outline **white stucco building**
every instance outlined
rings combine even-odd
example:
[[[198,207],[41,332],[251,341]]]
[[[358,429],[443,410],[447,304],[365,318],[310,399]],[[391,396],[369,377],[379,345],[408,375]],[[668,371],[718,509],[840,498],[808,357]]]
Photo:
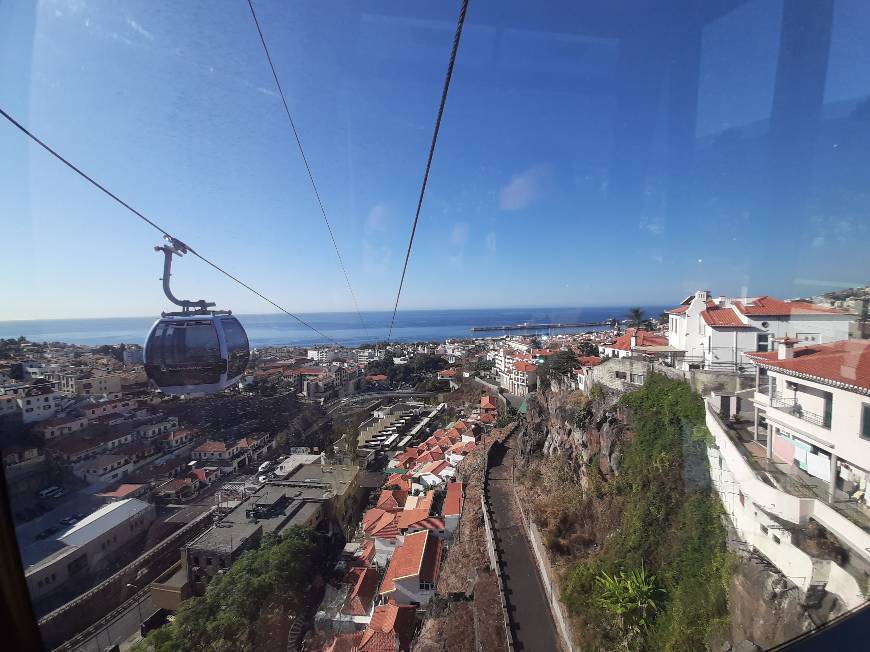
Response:
[[[798,341],[791,339],[776,340],[776,350],[764,353],[753,353],[748,356],[756,363],[758,383],[752,402],[755,408],[755,425],[762,419],[767,425],[767,455],[797,466],[810,475],[829,483],[832,497],[835,489],[841,490],[861,504],[870,505],[867,492],[870,475],[870,340],[847,340],[826,344],[797,347]]]
[[[787,302],[767,296],[736,299],[721,296],[714,299],[708,291],[700,290],[669,312],[668,345],[683,353],[679,364],[684,368],[732,370],[753,363],[743,357],[743,353],[757,351],[770,351],[773,338],[792,337],[802,344],[822,344],[847,339],[854,315],[844,310],[820,307],[806,302]]]

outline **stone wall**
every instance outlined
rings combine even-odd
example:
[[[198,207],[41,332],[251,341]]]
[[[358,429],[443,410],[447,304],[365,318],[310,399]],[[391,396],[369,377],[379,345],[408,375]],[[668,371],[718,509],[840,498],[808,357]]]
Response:
[[[755,374],[739,374],[735,372],[727,372],[707,370],[692,370],[682,371],[642,357],[626,357],[624,358],[610,358],[592,369],[592,381],[614,390],[624,392],[639,388],[638,382],[632,382],[632,375],[645,377],[652,373],[659,373],[673,379],[686,380],[696,392],[705,395],[713,391],[720,393],[732,393],[755,386]],[[617,377],[624,374],[624,378]]]
[[[116,608],[128,601],[179,559],[179,550],[181,546],[208,528],[212,523],[212,512],[209,510],[174,533],[118,572],[88,591],[38,620],[45,647],[51,649],[64,643],[59,649],[70,650],[100,628],[108,616],[112,616]]]

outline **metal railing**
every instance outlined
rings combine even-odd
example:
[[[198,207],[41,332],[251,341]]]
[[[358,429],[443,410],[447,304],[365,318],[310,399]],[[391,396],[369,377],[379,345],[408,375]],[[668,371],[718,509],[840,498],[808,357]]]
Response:
[[[769,396],[769,402],[771,407],[780,409],[795,417],[812,424],[829,429],[831,426],[830,416],[820,415],[805,409],[795,397],[787,397],[779,393],[771,393]]]

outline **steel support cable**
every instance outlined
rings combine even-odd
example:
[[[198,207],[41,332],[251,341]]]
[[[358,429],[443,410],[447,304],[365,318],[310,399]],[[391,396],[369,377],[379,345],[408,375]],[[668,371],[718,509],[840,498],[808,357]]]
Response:
[[[0,107],[0,113],[4,118],[46,151],[81,177],[149,225],[171,240],[177,240],[170,233],[140,212],[53,149],[4,110]],[[290,312],[255,289],[202,255],[188,245],[184,243],[188,251],[207,264],[254,294],[332,343],[337,344],[339,343],[300,317]]]
[[[347,271],[345,266],[321,197],[294,121],[276,71],[271,55],[257,17],[252,0],[247,0],[253,19],[277,89],[303,162],[331,240],[361,325],[367,337],[368,330],[364,321]]]
[[[458,18],[448,65],[443,87],[433,135],[430,146],[426,165],[413,223],[393,312],[390,324],[387,341],[390,342],[410,256],[430,172],[443,115],[451,81],[468,6],[468,0],[463,0]]]

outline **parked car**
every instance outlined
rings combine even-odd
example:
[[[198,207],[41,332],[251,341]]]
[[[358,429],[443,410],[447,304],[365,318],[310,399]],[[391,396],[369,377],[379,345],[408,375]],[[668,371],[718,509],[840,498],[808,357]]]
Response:
[[[79,519],[74,516],[70,516],[65,518],[60,521],[63,524],[70,526],[75,524]]]
[[[64,489],[60,489],[49,496],[53,499],[58,499],[68,494],[68,491]]]
[[[39,491],[36,495],[40,498],[46,498],[52,496],[56,492],[61,490],[61,488],[56,486],[51,486],[46,488]]]

